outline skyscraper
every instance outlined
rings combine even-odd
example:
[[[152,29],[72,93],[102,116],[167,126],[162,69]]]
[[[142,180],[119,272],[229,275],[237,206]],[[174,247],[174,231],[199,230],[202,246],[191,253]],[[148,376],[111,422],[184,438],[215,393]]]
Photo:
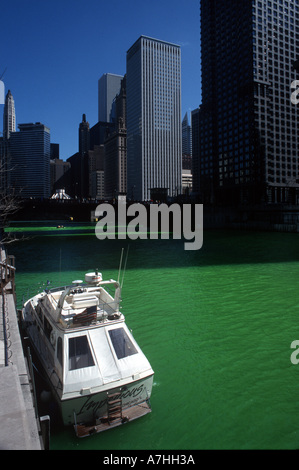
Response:
[[[166,193],[170,196],[176,196],[181,190],[181,154],[182,148],[181,115],[181,52],[179,46],[163,41],[141,36],[127,52],[127,193],[129,198],[142,201],[148,200],[158,194]]]
[[[14,100],[10,90],[9,89],[5,99],[4,111],[3,120],[3,135],[4,139],[9,139],[10,135],[11,132],[15,132],[16,128],[16,122],[15,109]]]
[[[80,156],[84,156],[83,155],[90,150],[90,135],[89,124],[86,120],[86,116],[84,113],[82,117],[82,121],[79,125],[79,152]]]
[[[117,94],[119,94],[121,86],[121,81],[123,78],[123,76],[107,73],[99,79],[98,84],[98,122],[114,122],[115,116],[115,98]]]
[[[5,99],[4,107],[3,120],[3,137],[0,138],[0,192],[7,192],[9,189],[10,183],[9,158],[9,140],[11,132],[15,132],[16,121],[15,112],[14,100],[10,90],[9,89]]]
[[[120,194],[127,194],[126,161],[127,161],[126,134],[126,76],[122,79],[120,92],[116,97],[115,101],[116,117],[115,130],[108,135],[105,140],[105,198],[110,199],[115,198]]]
[[[37,123],[19,124],[19,132],[11,132],[10,137],[9,145],[10,151],[11,179],[11,188],[22,197],[47,198],[50,196],[50,129],[38,122]]]
[[[182,122],[182,154],[191,156],[192,154],[192,138],[191,127],[189,123],[188,114],[187,112],[186,112]]]
[[[194,187],[203,202],[251,203],[260,202],[274,203],[285,202],[297,202],[299,194],[299,157],[298,108],[291,101],[291,84],[296,77],[293,64],[299,55],[299,45],[298,0],[254,0],[242,2],[241,9],[239,0],[228,0],[221,2],[214,0],[201,0],[202,92],[202,105],[192,113],[193,145],[193,179]]]

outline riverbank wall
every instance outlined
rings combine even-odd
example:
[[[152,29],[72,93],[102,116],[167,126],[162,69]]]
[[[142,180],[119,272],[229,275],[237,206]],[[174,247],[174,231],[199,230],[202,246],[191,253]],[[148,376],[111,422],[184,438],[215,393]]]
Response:
[[[0,271],[1,275],[0,284],[0,404],[0,450],[40,450],[44,449],[40,426],[39,427],[36,405],[34,399],[34,387],[29,373],[28,364],[24,354],[18,323],[15,297],[14,280],[14,275],[15,267],[13,261],[13,257],[7,257],[5,250],[0,245]]]
[[[272,204],[261,204],[259,205],[225,206],[203,205],[204,228],[251,230],[294,232],[299,232],[299,205]],[[82,201],[76,200],[32,200],[21,201],[19,210],[14,215],[14,221],[29,221],[58,220],[72,222],[87,222],[94,221],[94,216],[95,210],[100,202],[86,200]],[[189,205],[189,199],[183,202]],[[151,204],[144,204],[148,208]],[[117,209],[117,203],[113,205]],[[110,200],[108,204],[113,204]]]
[[[204,206],[204,228],[235,229],[241,230],[285,232],[299,233],[299,207],[290,205],[259,205],[257,206],[223,207],[208,207]]]

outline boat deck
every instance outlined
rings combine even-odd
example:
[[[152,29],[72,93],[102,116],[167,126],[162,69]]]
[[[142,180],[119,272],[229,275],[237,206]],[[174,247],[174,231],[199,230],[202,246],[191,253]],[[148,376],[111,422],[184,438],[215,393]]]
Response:
[[[78,296],[69,295],[65,297],[61,311],[59,321],[63,327],[68,328],[71,326],[77,326],[87,322],[97,324],[111,320],[119,319],[121,315],[118,304],[117,307],[113,298],[108,298],[108,294],[101,287],[101,291],[106,298],[102,299],[100,295],[96,296],[94,287],[93,289],[89,292],[86,288],[84,293]],[[57,322],[57,308],[59,304],[59,300],[63,291],[60,287],[59,291],[55,289],[48,292],[47,296],[44,297],[43,302],[48,313]]]
[[[127,409],[123,410],[122,416],[113,420],[109,421],[108,418],[102,418],[100,423],[93,425],[82,425],[78,424],[74,426],[77,437],[81,438],[89,436],[93,434],[99,433],[127,423],[143,416],[151,412],[151,408],[148,402],[144,402],[133,406]]]

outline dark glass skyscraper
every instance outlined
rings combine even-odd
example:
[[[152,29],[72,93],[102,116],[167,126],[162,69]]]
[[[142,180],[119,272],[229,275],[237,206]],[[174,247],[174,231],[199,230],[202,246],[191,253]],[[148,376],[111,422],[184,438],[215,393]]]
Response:
[[[106,73],[98,80],[98,122],[115,122],[115,99],[116,95],[120,92],[122,76],[108,73]]]
[[[291,83],[297,78],[293,65],[299,54],[299,39],[298,0],[251,0],[246,1],[232,0],[221,1],[211,0],[201,0],[202,94],[202,105],[192,113],[193,145],[193,185],[203,202],[250,203],[263,202],[274,203],[285,202],[296,203],[299,196],[299,177],[298,172],[299,158],[298,107],[291,102]]]
[[[189,123],[188,114],[187,112],[186,112],[182,122],[182,154],[185,155],[192,155],[192,140],[191,127]]]
[[[11,132],[9,144],[10,154],[11,176],[11,189],[18,195],[25,198],[33,197],[34,198],[48,198],[50,195],[50,129],[38,122],[39,123],[19,124],[19,132]]]
[[[90,133],[89,124],[86,120],[86,116],[84,113],[82,117],[82,121],[79,125],[79,153],[81,157],[87,152],[89,151],[90,147]]]

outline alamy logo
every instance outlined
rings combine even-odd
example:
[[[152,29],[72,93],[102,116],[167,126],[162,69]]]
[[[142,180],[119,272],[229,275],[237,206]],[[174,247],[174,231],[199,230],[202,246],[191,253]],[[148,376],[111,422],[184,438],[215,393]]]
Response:
[[[291,89],[294,90],[292,89],[296,90],[292,92],[291,96],[291,100],[292,104],[293,104],[297,105],[299,102],[299,80],[294,80],[291,85]]]
[[[0,80],[0,104],[5,104],[5,89],[4,82]]]
[[[290,359],[292,363],[292,364],[297,365],[299,362],[299,357],[298,359],[299,353],[299,342],[298,340],[294,340],[291,344],[290,347],[296,350],[291,354]]]
[[[126,201],[126,197],[119,197],[117,207],[107,203],[98,205],[95,212],[95,217],[100,219],[97,223],[95,229],[96,237],[101,240],[107,239],[116,239],[116,231],[117,233],[117,239],[123,239],[130,238],[131,240],[142,239],[158,239],[160,234],[160,239],[169,239],[171,234],[173,239],[185,238],[184,250],[198,250],[202,247],[203,241],[203,204],[197,204],[193,205],[189,204],[180,205],[175,203],[169,206],[165,204],[149,204],[147,207],[140,203],[134,203],[127,206]]]

